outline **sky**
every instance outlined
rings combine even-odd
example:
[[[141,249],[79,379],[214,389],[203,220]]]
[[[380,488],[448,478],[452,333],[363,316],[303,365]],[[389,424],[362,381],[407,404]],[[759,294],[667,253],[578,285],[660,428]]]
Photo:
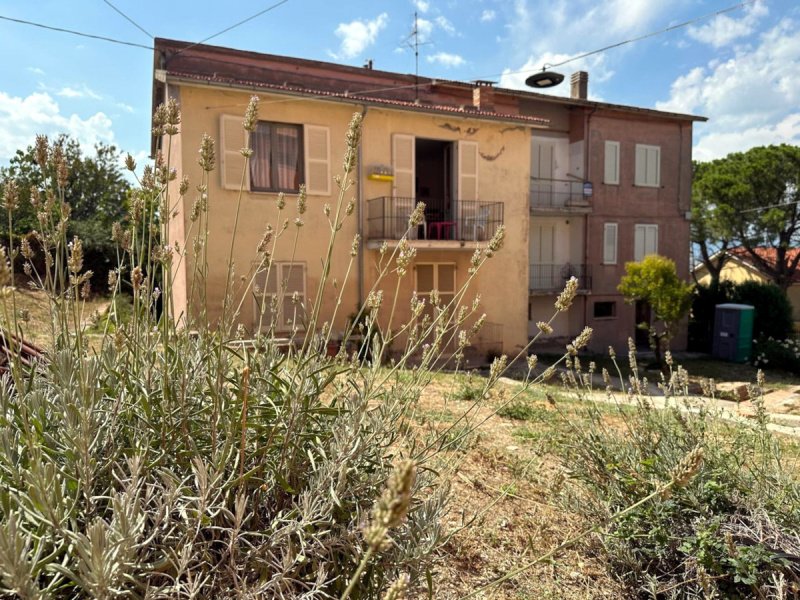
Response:
[[[417,13],[420,75],[467,81],[484,78],[506,87],[523,88],[527,75],[577,55],[645,35],[737,5],[736,0],[350,0],[345,3],[315,0],[229,0],[225,2],[202,0],[0,0],[0,15],[150,46],[153,35],[197,43],[260,11],[265,13],[208,41],[214,45],[361,66],[370,58],[378,69],[408,73],[416,69],[411,35]],[[548,93],[569,95],[568,74],[580,69],[589,71],[589,99],[707,116],[709,122],[695,124],[693,157],[706,161],[755,146],[781,143],[800,144],[800,4],[795,0],[751,0],[730,11],[655,36],[576,60],[555,69],[567,75],[565,82]],[[68,133],[90,150],[96,142],[109,143],[143,161],[149,152],[153,51],[57,32],[0,19],[0,148],[0,167],[18,150],[32,144],[36,134]]]

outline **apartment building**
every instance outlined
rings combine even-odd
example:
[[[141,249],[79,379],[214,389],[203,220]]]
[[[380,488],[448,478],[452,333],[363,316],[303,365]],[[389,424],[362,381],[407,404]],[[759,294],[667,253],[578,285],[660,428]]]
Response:
[[[579,277],[581,294],[570,311],[556,319],[554,337],[566,339],[588,325],[595,329],[594,349],[623,344],[636,330],[637,319],[647,318],[646,307],[626,306],[615,289],[627,261],[655,252],[674,258],[683,278],[688,274],[692,123],[699,118],[586,100],[587,74],[575,74],[571,99],[497,88],[490,81],[464,82],[434,79],[314,61],[156,39],[153,106],[174,97],[182,107],[181,132],[170,141],[174,167],[194,183],[201,179],[196,153],[205,132],[218,140],[219,167],[209,183],[209,308],[221,307],[239,187],[245,185],[234,248],[234,263],[249,266],[265,226],[277,218],[276,194],[285,193],[290,206],[302,182],[308,189],[308,209],[296,243],[280,246],[270,280],[258,283],[273,294],[284,284],[286,295],[306,299],[315,297],[329,232],[323,205],[335,203],[337,190],[333,178],[342,163],[346,128],[354,111],[363,114],[363,133],[354,185],[355,213],[339,234],[332,277],[345,282],[352,238],[359,233],[363,242],[338,306],[335,293],[325,298],[321,315],[340,331],[376,281],[381,246],[397,246],[416,202],[426,203],[424,221],[408,235],[417,257],[398,289],[395,322],[409,318],[412,294],[425,298],[435,289],[447,300],[467,278],[474,248],[484,246],[501,224],[506,226],[505,246],[473,282],[489,321],[477,343],[484,349],[513,353],[527,344],[539,321],[549,318],[556,295],[570,276]],[[185,315],[195,310],[192,289],[193,266],[188,256],[177,266],[173,302]],[[258,127],[249,140],[253,151],[249,172],[244,174],[242,116],[251,94],[261,97]],[[173,239],[193,239],[189,198],[177,207],[171,226]],[[257,326],[258,302],[244,299],[238,319],[251,332]],[[297,317],[298,303],[287,303],[279,321],[288,328]],[[390,277],[383,283],[384,295],[393,296],[396,282]],[[154,153],[164,140],[154,139]]]

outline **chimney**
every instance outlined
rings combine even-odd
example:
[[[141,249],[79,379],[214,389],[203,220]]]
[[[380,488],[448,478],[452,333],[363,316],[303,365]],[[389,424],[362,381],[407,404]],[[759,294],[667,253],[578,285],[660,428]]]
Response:
[[[477,80],[474,82],[476,86],[473,90],[473,106],[479,110],[484,111],[494,111],[494,94],[493,81]]]
[[[581,99],[586,100],[588,95],[588,72],[584,71],[576,71],[571,76],[571,98],[576,99]]]

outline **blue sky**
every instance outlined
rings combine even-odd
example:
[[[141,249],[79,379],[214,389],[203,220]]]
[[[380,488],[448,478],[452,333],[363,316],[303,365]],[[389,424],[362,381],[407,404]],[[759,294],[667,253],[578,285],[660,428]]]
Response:
[[[523,87],[524,78],[544,65],[733,6],[735,0],[414,0],[326,2],[315,0],[287,0],[269,12],[208,42],[222,46],[358,65],[371,58],[378,69],[414,73],[414,53],[406,44],[416,10],[419,17],[421,75],[463,80],[492,79],[507,87]],[[706,115],[710,123],[695,126],[694,156],[703,161],[757,145],[800,142],[800,7],[795,0],[754,0],[734,10],[687,27],[575,61],[558,69],[566,74],[581,68],[590,71],[590,97],[604,101]],[[112,143],[143,160],[149,146],[152,52],[0,20],[0,165],[6,164],[16,149],[31,144],[36,133],[70,133],[88,147],[98,141]],[[271,5],[279,0],[210,2],[206,0],[108,0],[151,35],[197,42]],[[152,39],[116,12],[105,0],[40,0],[24,2],[0,1],[0,16],[22,19],[148,45]],[[567,82],[551,92],[569,94]]]

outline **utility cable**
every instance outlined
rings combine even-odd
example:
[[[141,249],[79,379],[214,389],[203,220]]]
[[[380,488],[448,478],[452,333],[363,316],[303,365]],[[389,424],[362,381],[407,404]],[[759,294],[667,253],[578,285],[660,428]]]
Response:
[[[134,26],[141,31],[151,39],[155,37],[146,30],[130,17],[127,15],[108,0],[102,0],[106,4],[125,19]]]
[[[666,28],[613,44],[591,51],[583,53],[554,64],[545,64],[542,69],[559,67],[574,61],[596,54],[625,45],[639,41],[691,25],[700,21],[727,13],[743,7],[749,4],[752,4],[760,0],[747,0],[717,11],[700,16],[684,22],[667,27]],[[519,73],[527,72],[528,70],[516,72]]]
[[[280,0],[280,1],[224,29],[212,35],[207,37],[200,41],[192,44],[178,51],[174,56],[176,56],[198,45],[203,44],[217,37],[266,13],[271,11],[288,2],[290,0]]]
[[[75,35],[82,37],[104,41],[128,46],[141,48],[153,51],[154,47],[132,42],[126,41],[104,36],[97,35],[59,27],[52,26],[40,23],[0,15],[0,20],[3,20],[36,27],[48,30]]]

